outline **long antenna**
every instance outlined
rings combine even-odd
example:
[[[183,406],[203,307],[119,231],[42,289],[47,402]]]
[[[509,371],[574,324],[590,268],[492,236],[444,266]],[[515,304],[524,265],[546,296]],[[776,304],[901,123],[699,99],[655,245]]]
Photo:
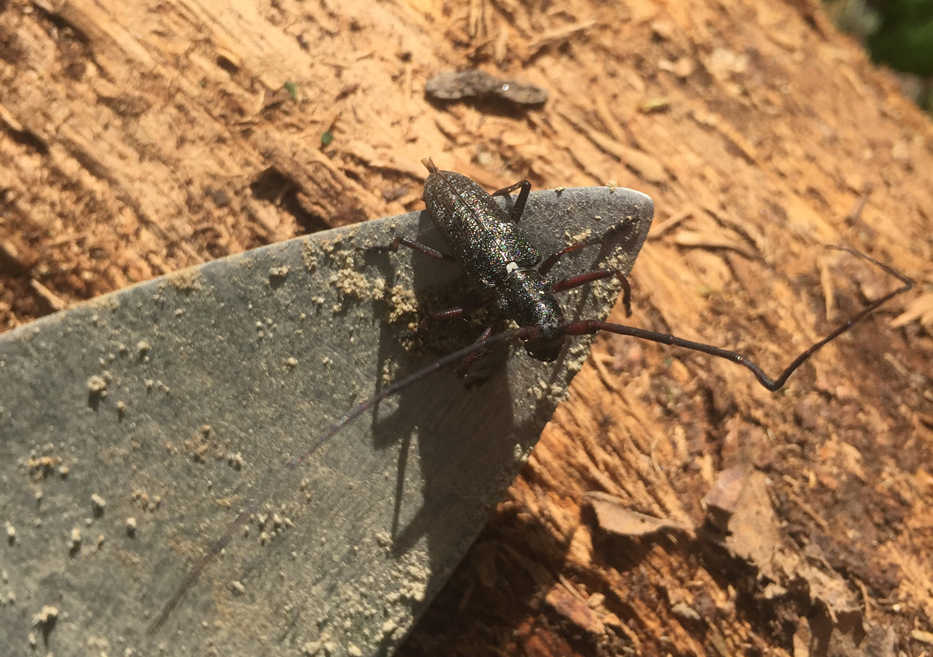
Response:
[[[839,245],[828,245],[828,248],[844,251],[868,261],[872,263],[903,282],[902,286],[874,301],[796,357],[776,378],[772,379],[756,364],[738,352],[688,340],[672,335],[619,324],[590,320],[570,322],[562,327],[564,332],[569,335],[591,334],[602,331],[625,335],[672,346],[680,347],[704,353],[733,362],[747,368],[754,374],[761,385],[773,392],[781,389],[792,374],[818,350],[862,320],[883,304],[898,295],[912,289],[914,281],[901,273],[869,256],[853,249]]]

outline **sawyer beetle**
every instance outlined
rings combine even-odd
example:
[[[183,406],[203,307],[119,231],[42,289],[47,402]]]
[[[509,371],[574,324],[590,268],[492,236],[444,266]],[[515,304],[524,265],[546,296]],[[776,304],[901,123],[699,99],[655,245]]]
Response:
[[[461,360],[468,367],[480,352],[496,344],[522,342],[530,357],[550,363],[561,354],[566,337],[607,332],[693,350],[736,363],[750,370],[761,385],[773,392],[782,388],[790,376],[813,354],[894,297],[913,288],[913,280],[865,254],[843,246],[830,246],[868,261],[902,282],[900,287],[869,304],[859,312],[801,353],[773,379],[757,365],[738,352],[645,329],[590,319],[566,320],[555,294],[612,276],[622,284],[624,309],[630,314],[631,288],[620,270],[600,269],[551,283],[547,275],[562,256],[606,239],[606,235],[577,242],[543,258],[519,226],[531,187],[527,179],[488,194],[478,183],[459,173],[439,170],[430,158],[424,160],[428,172],[423,197],[432,220],[451,250],[449,254],[403,237],[396,237],[387,248],[393,251],[405,246],[433,258],[460,263],[465,275],[486,291],[502,316],[517,323],[518,327],[493,334],[488,327],[476,341],[383,388],[379,393],[354,407],[310,444],[304,453],[286,464],[291,469],[303,462],[360,415],[432,373]],[[198,561],[149,628],[150,635],[160,627],[209,562],[229,543],[237,527],[262,504],[261,500],[247,506]],[[434,318],[449,318],[468,314],[464,306],[428,315]],[[520,191],[508,211],[495,203],[494,196],[510,196],[516,190]]]

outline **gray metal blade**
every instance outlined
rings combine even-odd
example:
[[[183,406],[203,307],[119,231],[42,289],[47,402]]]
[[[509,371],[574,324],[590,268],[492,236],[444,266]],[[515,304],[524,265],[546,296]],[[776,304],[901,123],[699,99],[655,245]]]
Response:
[[[467,390],[450,369],[426,377],[352,423],[298,469],[283,466],[352,407],[392,381],[470,342],[478,332],[436,321],[418,331],[419,310],[456,301],[458,267],[403,249],[395,254],[379,250],[399,234],[443,247],[424,213],[413,213],[311,235],[233,256],[123,290],[0,335],[0,519],[7,523],[0,552],[0,644],[25,647],[32,636],[41,649],[60,655],[85,653],[95,646],[112,654],[157,654],[282,654],[373,655],[391,652],[451,572],[485,522],[487,512],[514,476],[588,352],[588,339],[572,339],[563,359],[551,364],[534,361],[518,345],[485,384]],[[616,187],[533,192],[521,224],[546,256],[577,239],[623,224],[608,249],[594,246],[564,257],[552,274],[555,279],[598,268],[607,261],[628,273],[644,241],[652,218],[652,201],[641,193]],[[265,512],[249,519],[154,634],[145,631],[211,541],[221,536],[238,511],[261,499]],[[562,294],[567,317],[603,318],[616,300],[617,286],[603,281]]]

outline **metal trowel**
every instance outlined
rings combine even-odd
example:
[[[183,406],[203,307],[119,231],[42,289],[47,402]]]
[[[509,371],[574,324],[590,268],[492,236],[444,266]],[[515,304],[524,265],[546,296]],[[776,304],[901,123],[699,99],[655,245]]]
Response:
[[[0,556],[0,643],[19,653],[31,646],[60,656],[104,650],[110,654],[231,655],[374,655],[391,653],[458,563],[523,462],[588,353],[588,338],[574,339],[556,363],[540,363],[513,347],[482,385],[465,388],[450,367],[425,377],[354,421],[297,468],[285,465],[350,408],[397,379],[476,339],[467,329],[422,322],[423,312],[460,293],[459,267],[404,250],[392,254],[384,248],[397,234],[444,248],[424,211],[309,235],[209,263],[111,294],[0,335],[0,518],[5,524]],[[532,192],[521,225],[543,254],[555,252],[575,240],[612,231],[612,239],[564,257],[551,274],[554,280],[607,265],[629,272],[649,230],[653,202],[642,193],[620,188],[585,188]],[[562,299],[566,317],[605,318],[618,292],[611,279],[566,292]],[[191,569],[242,509],[256,505],[154,633],[145,630],[188,579]]]

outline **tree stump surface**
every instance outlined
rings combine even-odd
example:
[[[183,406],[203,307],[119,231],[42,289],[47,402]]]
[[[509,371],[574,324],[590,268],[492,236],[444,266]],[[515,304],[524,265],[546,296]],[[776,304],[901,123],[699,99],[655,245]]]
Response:
[[[466,558],[398,654],[500,655],[919,655],[933,652],[933,448],[931,233],[933,133],[930,120],[900,94],[893,76],[873,66],[855,42],[834,30],[814,2],[600,2],[573,0],[558,7],[518,1],[372,3],[283,0],[255,5],[204,0],[126,3],[85,0],[0,1],[0,321],[5,329],[136,282],[317,229],[420,209],[423,156],[495,189],[527,177],[536,188],[612,184],[639,189],[655,199],[656,223],[632,274],[633,315],[610,318],[743,351],[772,374],[815,339],[897,283],[862,261],[821,247],[844,242],[913,276],[920,284],[816,356],[776,395],[761,389],[747,371],[723,361],[615,336],[602,336],[523,471]],[[437,102],[424,97],[425,82],[439,72],[474,67],[547,90],[546,104],[517,108],[493,99]]]

